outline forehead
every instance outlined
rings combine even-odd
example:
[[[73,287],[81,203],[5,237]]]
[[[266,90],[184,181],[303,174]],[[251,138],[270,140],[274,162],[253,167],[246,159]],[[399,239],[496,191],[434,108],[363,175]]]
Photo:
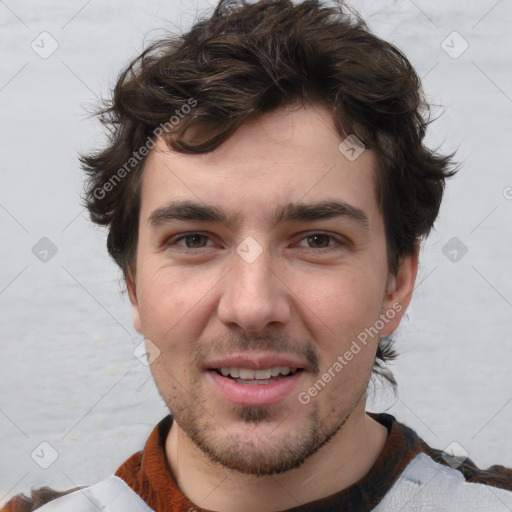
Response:
[[[171,151],[161,139],[149,154],[144,165],[142,187],[141,218],[148,219],[154,209],[176,199],[217,206],[228,213],[244,212],[256,222],[267,214],[267,222],[275,221],[275,206],[292,202],[308,203],[329,200],[338,200],[366,212],[369,218],[376,214],[375,175],[375,156],[373,151],[356,148],[350,152],[352,142],[340,145],[342,139],[336,130],[331,113],[325,106],[318,105],[303,107],[293,105],[273,111],[243,125],[223,144],[210,153],[191,155]]]

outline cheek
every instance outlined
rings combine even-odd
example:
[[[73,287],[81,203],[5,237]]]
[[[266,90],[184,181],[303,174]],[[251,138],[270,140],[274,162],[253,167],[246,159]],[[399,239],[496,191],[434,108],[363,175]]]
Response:
[[[303,318],[309,318],[309,328],[316,345],[320,361],[320,372],[317,377],[329,380],[327,392],[325,398],[328,407],[339,406],[340,400],[348,400],[364,390],[372,369],[378,342],[380,337],[371,331],[381,312],[383,283],[379,275],[372,274],[371,267],[357,269],[353,267],[336,273],[331,273],[323,279],[318,276],[310,281],[310,286],[303,285],[299,295],[305,303],[301,307]]]
[[[310,312],[308,317],[320,319],[319,325],[327,329],[331,337],[338,335],[344,338],[354,334],[374,323],[381,310],[383,285],[377,276],[371,274],[371,269],[366,268],[356,272],[352,269],[345,269],[327,274],[323,277],[318,275],[307,280],[302,279],[302,285],[297,295]]]
[[[189,353],[201,329],[203,316],[201,312],[205,303],[204,299],[211,287],[206,280],[193,279],[194,286],[190,286],[191,280],[183,270],[169,269],[162,269],[145,275],[140,279],[144,284],[139,302],[139,306],[144,335],[158,345],[164,356],[171,353],[176,360],[182,354]]]

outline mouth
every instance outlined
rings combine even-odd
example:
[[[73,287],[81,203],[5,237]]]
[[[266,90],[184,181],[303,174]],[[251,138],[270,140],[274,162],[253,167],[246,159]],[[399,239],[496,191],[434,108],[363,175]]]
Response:
[[[221,398],[233,404],[240,405],[266,406],[278,403],[293,395],[293,391],[297,388],[304,376],[305,369],[300,367],[273,366],[273,367],[255,369],[239,367],[227,367],[212,368],[205,372],[213,388]]]
[[[287,379],[304,370],[304,368],[278,367],[274,367],[263,369],[253,370],[255,369],[232,367],[224,367],[220,368],[215,368],[210,370],[225,378],[229,379],[239,384],[246,385],[267,385],[283,379]]]

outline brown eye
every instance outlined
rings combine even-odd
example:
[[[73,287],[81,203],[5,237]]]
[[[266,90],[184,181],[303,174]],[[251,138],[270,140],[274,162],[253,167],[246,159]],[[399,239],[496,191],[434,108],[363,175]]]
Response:
[[[316,235],[311,235],[307,237],[308,242],[313,241],[313,246],[317,248],[320,246],[320,248],[330,247],[329,242],[332,237],[322,234],[314,234]]]
[[[196,234],[190,234],[192,235],[187,235],[181,238],[186,242],[187,249],[188,248],[197,248],[197,247],[201,240],[206,240],[206,238],[204,235]],[[203,245],[200,246],[203,247]]]
[[[169,240],[166,244],[169,247],[175,246],[180,247],[186,249],[201,249],[206,247],[206,243],[210,238],[200,233],[187,233]],[[184,244],[180,243],[184,240]]]
[[[307,245],[306,249],[317,249],[322,252],[327,252],[338,249],[346,245],[343,240],[335,237],[331,235],[324,233],[312,233],[302,238],[299,244],[302,248],[305,245],[300,245],[301,241],[306,241]]]

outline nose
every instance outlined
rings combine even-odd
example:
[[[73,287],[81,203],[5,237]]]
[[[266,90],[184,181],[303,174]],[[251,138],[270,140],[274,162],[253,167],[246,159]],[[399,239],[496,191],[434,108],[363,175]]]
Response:
[[[232,267],[222,282],[224,286],[218,307],[218,318],[231,329],[235,324],[245,331],[256,334],[265,330],[269,325],[286,324],[290,318],[290,290],[280,275],[276,263],[271,261],[273,257],[268,250],[264,250],[254,261],[250,262],[234,251]]]

